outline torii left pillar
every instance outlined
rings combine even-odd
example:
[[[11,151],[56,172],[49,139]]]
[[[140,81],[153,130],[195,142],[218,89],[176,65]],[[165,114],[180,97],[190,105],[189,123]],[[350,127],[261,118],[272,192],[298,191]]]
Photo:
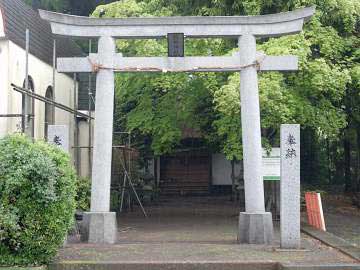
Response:
[[[264,189],[262,171],[262,151],[261,138],[260,117],[259,94],[258,88],[257,69],[255,65],[250,65],[256,61],[256,39],[253,35],[245,34],[239,38],[240,61],[242,65],[246,67],[240,71],[240,85],[241,107],[242,134],[243,150],[244,174],[245,198],[245,204],[246,212],[241,212],[239,216],[239,229],[238,240],[240,243],[261,244],[270,244],[273,239],[273,226],[271,213],[265,211],[264,200]]]
[[[115,243],[117,239],[117,231],[116,212],[110,212],[110,198],[111,170],[112,150],[114,95],[114,71],[111,69],[101,69],[97,72],[96,83],[96,104],[94,133],[93,156],[92,182],[91,193],[91,203],[90,212],[86,212],[84,216],[84,228],[88,230],[85,234],[85,240],[91,243]],[[98,47],[98,55],[102,65],[112,67],[116,51],[115,41],[113,37],[105,36],[99,38]]]

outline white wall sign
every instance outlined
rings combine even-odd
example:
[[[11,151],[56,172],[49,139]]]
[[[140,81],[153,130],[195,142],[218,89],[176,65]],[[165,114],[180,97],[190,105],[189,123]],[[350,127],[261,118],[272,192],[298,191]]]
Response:
[[[57,146],[63,149],[64,151],[69,152],[69,127],[66,125],[49,125],[48,128],[48,142]]]
[[[270,153],[267,153],[265,149],[263,149],[262,168],[263,176],[263,180],[266,181],[279,181],[280,179],[280,148],[272,148]]]

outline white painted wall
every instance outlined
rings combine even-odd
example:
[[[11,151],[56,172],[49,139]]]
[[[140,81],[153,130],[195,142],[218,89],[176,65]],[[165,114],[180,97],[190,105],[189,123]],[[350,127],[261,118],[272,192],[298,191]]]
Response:
[[[9,42],[6,40],[0,40],[0,114],[7,114],[8,112],[8,93],[7,89],[9,84],[8,77],[8,48]],[[8,122],[8,118],[6,118],[0,117],[0,137],[2,134],[6,134],[7,130]]]
[[[9,42],[9,59],[8,66],[9,72],[8,99],[8,113],[21,113],[21,94],[12,90],[10,83],[22,86],[25,78],[25,50],[10,41]],[[52,85],[52,67],[32,55],[29,55],[29,76],[31,76],[34,82],[35,93],[45,96],[45,94],[47,87]],[[56,73],[56,78],[55,101],[61,103],[70,107],[74,106],[73,88],[74,86],[72,78],[64,74]],[[45,103],[35,100],[35,133],[34,135],[36,139],[43,139],[44,133]],[[69,125],[70,141],[73,141],[73,131],[74,123],[72,115],[62,110],[56,109],[55,112],[55,123],[59,125]],[[17,125],[20,119],[11,119],[10,124],[8,127],[8,132],[13,132],[17,130]]]
[[[20,47],[11,41],[4,39],[0,40],[0,108],[0,114],[22,114],[22,95],[11,88],[11,82],[21,87],[25,79],[25,50]],[[29,57],[29,75],[34,80],[35,93],[45,96],[45,93],[48,86],[52,86],[52,66],[42,61],[36,57],[30,54]],[[55,100],[74,109],[74,82],[72,77],[56,72],[56,79]],[[35,100],[34,115],[35,113],[34,130],[34,135],[35,139],[44,139],[45,103]],[[74,132],[75,122],[72,114],[59,109],[55,109],[55,124],[62,125],[69,125],[70,154],[73,154]],[[21,118],[0,118],[0,137],[16,132],[21,131]]]
[[[227,160],[223,154],[212,154],[212,185],[232,185],[231,176],[231,162]],[[262,169],[263,177],[280,177],[280,148],[272,148],[271,152],[268,155],[265,150],[263,150]],[[235,163],[235,176],[238,177],[242,172],[242,163]]]
[[[89,168],[90,164],[89,159],[89,149],[87,148],[80,148],[78,149],[79,153],[79,158],[80,168],[79,175],[86,177],[91,177],[91,173],[89,173]],[[79,122],[79,146],[83,147],[87,147],[88,146],[89,138],[89,131],[88,133],[89,122],[87,121],[83,121],[83,120]],[[92,139],[93,137],[93,123],[92,125]],[[92,154],[91,156],[90,154],[90,156],[92,161]],[[84,111],[83,111],[83,113],[88,113]],[[91,150],[91,154],[92,152],[92,148]]]
[[[225,154],[213,154],[212,157],[212,185],[232,185],[231,174],[231,162],[225,158]],[[242,172],[242,167],[241,163],[235,163],[235,177],[238,177]]]

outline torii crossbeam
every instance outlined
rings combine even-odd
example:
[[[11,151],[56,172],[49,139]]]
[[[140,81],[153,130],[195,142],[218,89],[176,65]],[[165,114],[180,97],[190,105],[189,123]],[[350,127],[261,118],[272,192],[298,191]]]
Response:
[[[240,71],[240,85],[242,130],[246,212],[240,213],[239,224],[239,242],[244,243],[271,243],[273,235],[272,214],[265,211],[262,172],[262,156],[259,100],[257,71],[297,71],[297,56],[268,56],[256,51],[256,37],[271,37],[297,33],[301,31],[304,23],[314,14],[315,8],[311,7],[284,13],[260,16],[206,17],[175,17],[100,19],[74,16],[44,11],[40,11],[41,17],[50,21],[53,33],[57,35],[93,38],[99,38],[98,54],[91,54],[85,58],[59,58],[57,67],[59,72],[97,72],[94,141],[91,202],[91,210],[86,216],[89,228],[89,242],[102,243],[114,243],[116,239],[116,222],[115,213],[110,212],[110,192],[114,83],[114,72],[165,72]],[[210,57],[124,57],[116,51],[115,39],[131,39],[165,37],[171,33],[183,33],[187,38],[220,37],[238,37],[239,52],[230,56]]]
[[[97,54],[90,54],[89,57],[67,58],[59,58],[57,62],[57,68],[59,72],[93,72],[102,69],[109,69],[118,72],[213,72],[240,71],[246,67],[241,64],[239,53],[234,53],[233,56],[187,57],[123,57],[121,52],[113,55],[113,66],[108,66],[103,63],[101,55]],[[254,64],[259,71],[293,71],[298,69],[297,56],[267,56],[259,52],[254,62],[250,65]]]

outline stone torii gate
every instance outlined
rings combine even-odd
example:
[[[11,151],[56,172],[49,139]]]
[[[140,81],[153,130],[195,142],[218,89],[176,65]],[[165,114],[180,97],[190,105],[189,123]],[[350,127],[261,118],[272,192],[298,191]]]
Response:
[[[40,10],[41,17],[51,23],[52,31],[56,35],[86,38],[98,38],[98,53],[84,58],[59,58],[57,62],[58,72],[97,72],[95,121],[91,200],[91,210],[85,215],[88,226],[88,241],[95,243],[115,243],[117,231],[115,213],[110,211],[110,189],[112,146],[113,116],[114,84],[114,72],[159,72],[240,71],[240,85],[243,150],[246,212],[239,213],[239,242],[263,244],[272,242],[273,228],[271,213],[265,212],[264,201],[264,191],[262,175],[262,155],[259,100],[257,71],[297,71],[297,56],[267,56],[256,51],[256,37],[271,37],[297,33],[301,31],[304,23],[314,14],[315,8],[309,7],[290,12],[259,16],[207,17],[166,17],[103,19],[73,16]],[[162,38],[172,33],[183,33],[186,38],[238,37],[239,52],[230,56],[210,57],[123,57],[121,53],[116,53],[115,39]]]

